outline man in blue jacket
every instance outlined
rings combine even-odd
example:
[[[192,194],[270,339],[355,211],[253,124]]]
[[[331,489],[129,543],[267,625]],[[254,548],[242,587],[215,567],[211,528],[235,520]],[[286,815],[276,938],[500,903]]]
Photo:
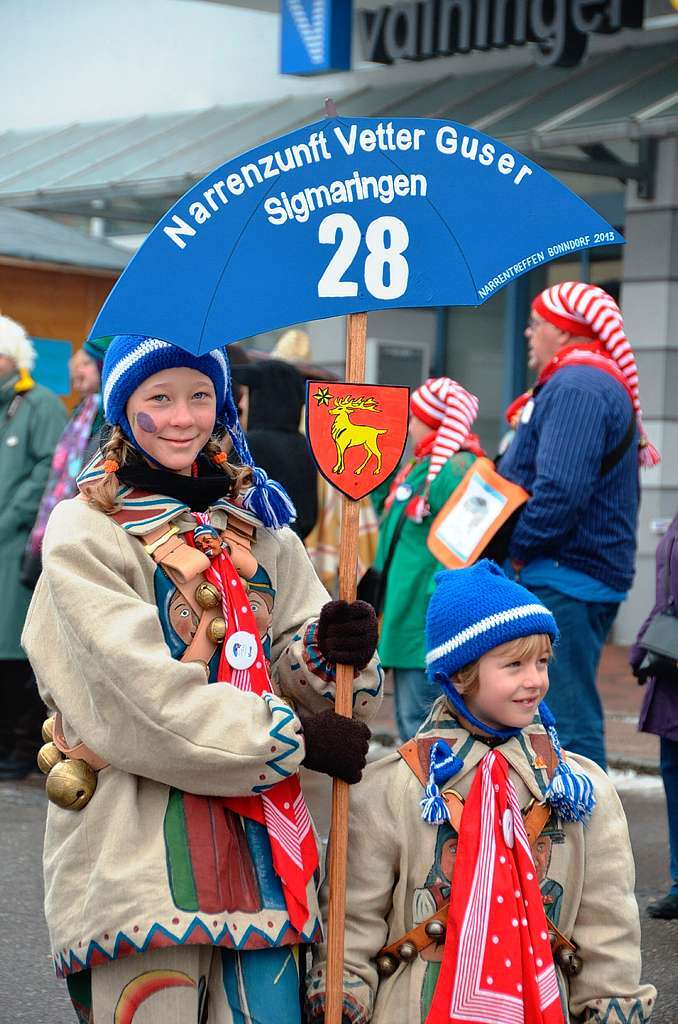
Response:
[[[539,374],[535,388],[514,402],[508,414],[518,429],[500,464],[501,475],[523,486],[530,494],[510,539],[509,558],[514,571],[554,614],[563,638],[550,669],[550,703],[557,718],[562,745],[606,767],[603,712],[596,686],[596,673],[602,648],[618,610],[633,582],[639,493],[638,464],[653,465],[660,459],[644,433],[640,412],[637,369],[617,304],[602,288],[578,282],[566,282],[543,291],[534,300],[527,328],[530,367]]]

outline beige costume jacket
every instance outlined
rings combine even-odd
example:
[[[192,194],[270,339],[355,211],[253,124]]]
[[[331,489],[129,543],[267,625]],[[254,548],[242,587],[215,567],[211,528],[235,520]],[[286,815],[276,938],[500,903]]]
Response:
[[[422,785],[397,752],[369,766],[360,784],[351,790],[343,1018],[353,1024],[424,1024],[440,968],[443,946],[432,944],[411,964],[401,963],[393,976],[380,980],[372,957],[436,911],[449,897],[458,837],[451,825],[431,826],[421,820]],[[565,1020],[605,1024],[642,1024],[649,1019],[656,993],[652,986],[640,984],[640,926],[634,891],[634,867],[625,816],[611,781],[595,763],[573,754],[566,755],[593,779],[597,803],[588,825],[564,823],[552,815],[536,844],[535,858],[545,911],[563,934],[577,944],[583,963],[581,973],[569,980],[557,969]],[[533,798],[540,801],[549,782],[545,768],[549,755],[549,743],[542,726],[535,724],[499,747],[509,763],[510,774],[523,809]],[[418,745],[428,751],[431,739],[443,736],[465,763],[463,769],[444,786],[467,796],[478,764],[489,748],[444,714],[435,726],[433,714],[417,735]],[[308,980],[308,997],[313,1019],[321,1016],[324,1002],[325,948],[318,945]],[[327,885],[321,889],[321,908],[327,911]]]
[[[49,805],[44,851],[46,912],[57,974],[63,975],[138,951],[184,943],[204,943],[244,949],[312,940],[320,934],[314,883],[308,885],[310,915],[301,935],[291,928],[278,879],[271,869],[270,841],[263,826],[225,810],[218,798],[251,795],[298,771],[305,752],[298,717],[279,694],[312,710],[323,710],[334,695],[333,669],[313,644],[314,622],[327,597],[299,540],[288,527],[274,532],[259,526],[251,551],[257,562],[256,578],[248,595],[270,662],[274,695],[258,696],[225,683],[207,684],[203,665],[178,661],[191,613],[165,573],[145,551],[142,542],[78,497],[58,504],[49,522],[43,548],[43,570],[27,618],[23,640],[47,707],[61,711],[68,743],[83,742],[110,765],[99,772],[96,793],[80,813]],[[376,711],[382,696],[381,671],[376,660],[354,681],[355,715],[366,720]],[[195,528],[195,522],[184,510],[171,521],[182,531]],[[223,508],[215,508],[211,520],[220,529],[227,524]]]

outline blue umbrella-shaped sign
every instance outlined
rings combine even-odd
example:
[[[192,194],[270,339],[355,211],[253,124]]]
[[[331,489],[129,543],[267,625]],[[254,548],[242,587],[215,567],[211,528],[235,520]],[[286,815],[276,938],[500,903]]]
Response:
[[[218,167],[182,197],[156,225],[115,286],[94,325],[91,336],[136,333],[160,337],[196,353],[289,324],[373,309],[479,304],[532,268],[580,248],[623,242],[623,237],[552,175],[501,142],[458,123],[431,119],[330,118],[273,140]]]

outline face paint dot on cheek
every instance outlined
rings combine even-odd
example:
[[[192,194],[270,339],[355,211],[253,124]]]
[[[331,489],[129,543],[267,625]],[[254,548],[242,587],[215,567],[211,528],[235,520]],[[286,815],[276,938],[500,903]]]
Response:
[[[154,420],[151,415],[142,411],[136,415],[136,423],[145,433],[153,434],[157,432],[158,428]]]

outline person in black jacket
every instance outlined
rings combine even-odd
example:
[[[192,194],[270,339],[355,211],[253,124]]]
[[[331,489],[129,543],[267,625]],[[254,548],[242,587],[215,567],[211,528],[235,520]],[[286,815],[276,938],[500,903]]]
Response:
[[[301,415],[305,402],[305,380],[295,367],[281,360],[271,359],[255,363],[233,366],[233,378],[239,385],[249,387],[249,408],[246,434],[249,447],[257,464],[282,484],[296,506],[297,518],[291,527],[303,541],[314,526],[318,515],[317,500],[317,472],[305,438],[299,428]]]

